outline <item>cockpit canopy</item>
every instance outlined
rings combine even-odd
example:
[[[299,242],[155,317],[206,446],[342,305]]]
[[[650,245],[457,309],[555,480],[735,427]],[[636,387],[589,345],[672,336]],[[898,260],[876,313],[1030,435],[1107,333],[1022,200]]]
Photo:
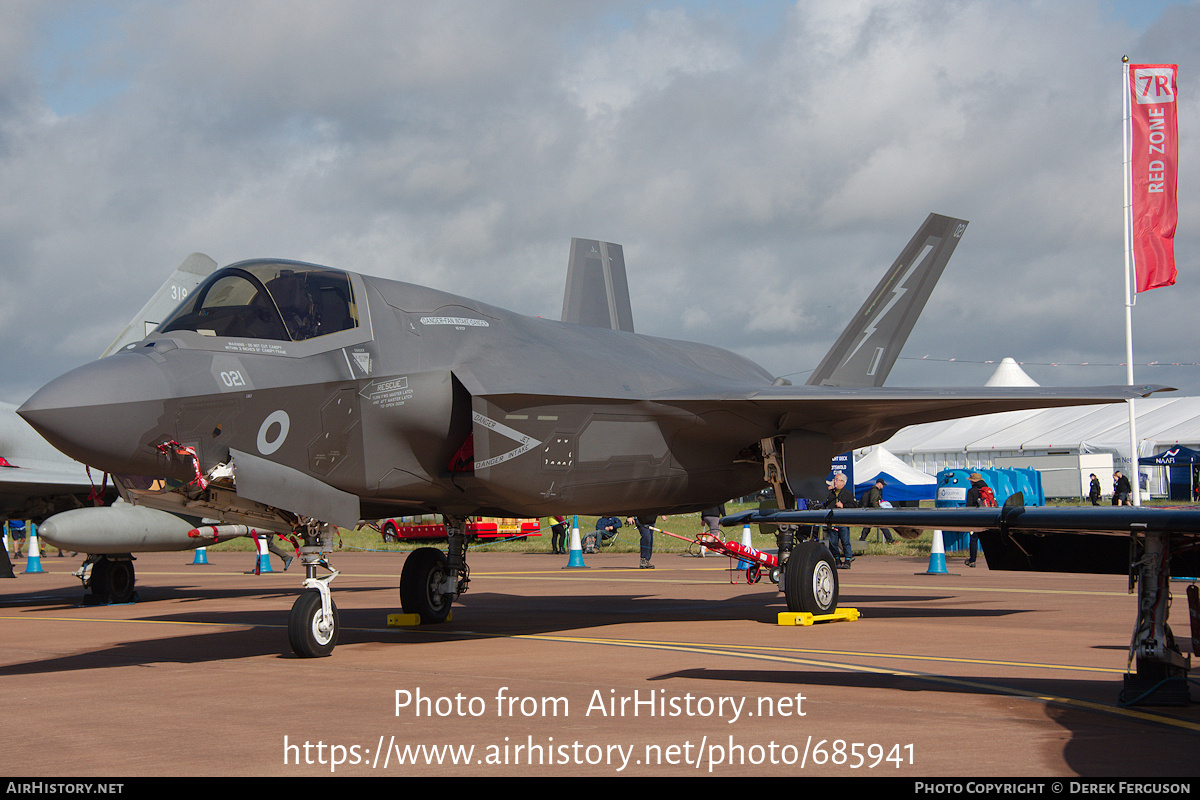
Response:
[[[267,261],[235,264],[213,273],[158,328],[156,332],[193,331],[210,336],[295,341],[302,341],[358,327],[358,314],[349,276],[340,270],[293,262]]]

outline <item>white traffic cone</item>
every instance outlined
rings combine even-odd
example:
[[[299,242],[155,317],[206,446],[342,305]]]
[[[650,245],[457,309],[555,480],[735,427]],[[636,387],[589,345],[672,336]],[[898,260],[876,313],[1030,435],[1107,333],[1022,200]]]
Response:
[[[44,573],[41,563],[40,552],[36,530],[36,526],[33,522],[28,522],[28,547],[25,573]]]
[[[573,517],[570,548],[568,564],[565,568],[586,568],[583,557],[577,516]]]
[[[948,574],[944,548],[942,530],[934,530],[929,564],[928,569],[924,574]]]
[[[270,557],[267,548],[267,541],[264,535],[255,534],[254,538],[257,544],[257,561],[256,574],[270,573],[273,572],[270,562]]]

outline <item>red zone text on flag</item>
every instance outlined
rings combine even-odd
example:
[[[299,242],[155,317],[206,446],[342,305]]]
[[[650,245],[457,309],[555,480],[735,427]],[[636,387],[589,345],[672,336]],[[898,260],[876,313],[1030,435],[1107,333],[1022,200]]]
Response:
[[[1178,134],[1176,96],[1177,65],[1137,65],[1129,64],[1131,123],[1132,244],[1136,276],[1136,292],[1175,284],[1174,237],[1177,221]]]

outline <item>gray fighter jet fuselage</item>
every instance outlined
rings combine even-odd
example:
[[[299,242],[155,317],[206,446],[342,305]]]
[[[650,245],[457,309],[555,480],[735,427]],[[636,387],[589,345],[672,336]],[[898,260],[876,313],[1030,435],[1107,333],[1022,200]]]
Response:
[[[111,474],[195,479],[195,464],[159,446],[171,441],[194,450],[202,473],[230,460],[231,450],[286,466],[360,499],[359,517],[375,518],[413,510],[459,515],[496,514],[605,513],[613,508],[618,490],[623,513],[700,508],[718,497],[749,493],[762,485],[762,465],[738,453],[778,430],[778,410],[743,402],[736,414],[722,410],[720,399],[772,388],[773,376],[741,356],[709,346],[534,318],[419,286],[287,262],[262,261],[228,267],[195,292],[193,305],[176,313],[151,336],[106,359],[86,365],[40,391],[21,411],[58,447]],[[206,295],[260,272],[260,292],[288,271],[312,283],[333,278],[321,324],[337,305],[339,330],[299,341],[285,339],[288,306],[275,298],[267,322],[253,303],[205,307]],[[701,374],[705,389],[694,391]]]

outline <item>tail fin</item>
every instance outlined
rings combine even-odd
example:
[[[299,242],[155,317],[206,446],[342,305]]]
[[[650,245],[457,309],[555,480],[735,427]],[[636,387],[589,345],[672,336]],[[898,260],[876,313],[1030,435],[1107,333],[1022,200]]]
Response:
[[[571,248],[561,321],[589,326],[630,332],[634,330],[622,245],[591,240],[572,238]]]
[[[857,313],[807,382],[811,385],[854,387],[882,386],[967,225],[967,221],[931,213]]]
[[[192,253],[182,263],[102,354],[101,358],[109,356],[126,345],[143,339],[202,281],[216,268],[217,262],[202,253]]]

